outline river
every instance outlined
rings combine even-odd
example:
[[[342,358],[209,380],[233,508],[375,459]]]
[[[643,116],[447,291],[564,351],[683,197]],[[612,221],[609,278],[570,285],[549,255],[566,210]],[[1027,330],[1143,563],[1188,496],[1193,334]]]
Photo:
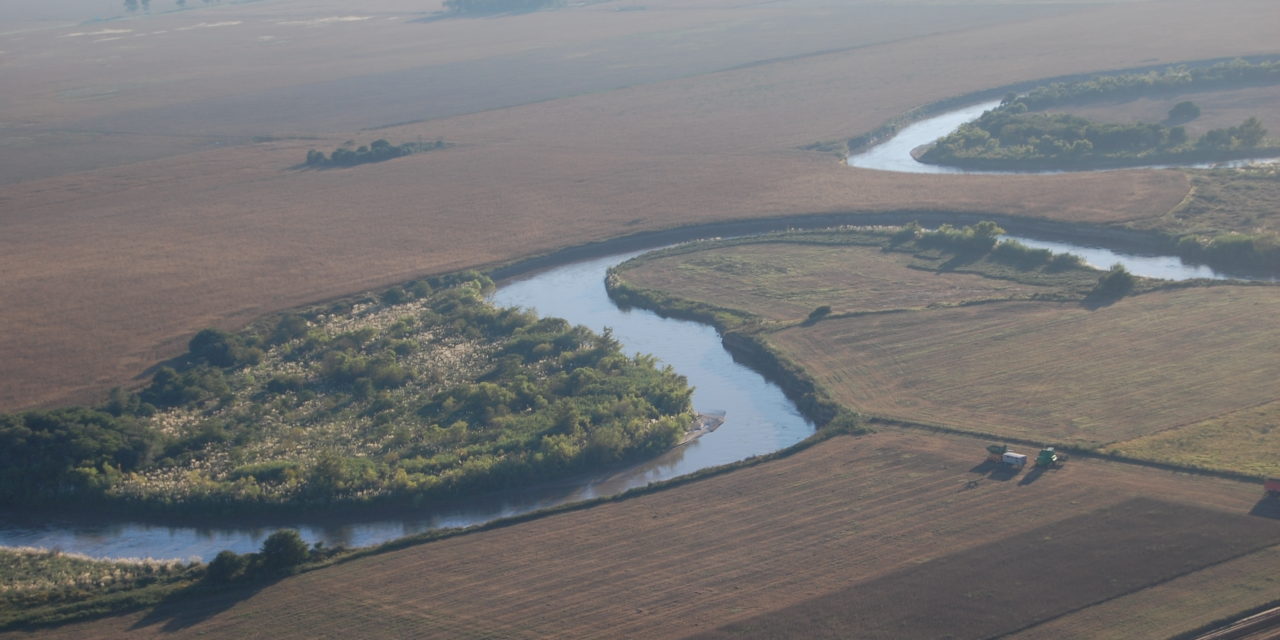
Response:
[[[721,345],[715,329],[695,322],[665,319],[645,310],[621,310],[608,298],[603,283],[606,269],[642,252],[634,251],[560,266],[506,282],[493,295],[494,303],[532,308],[542,315],[558,316],[599,331],[609,326],[628,352],[652,353],[686,377],[695,388],[694,407],[705,412],[724,411],[726,420],[719,429],[655,459],[620,472],[591,477],[571,485],[474,500],[464,506],[398,512],[363,518],[282,519],[249,525],[179,525],[123,517],[117,520],[63,516],[0,514],[0,545],[53,548],[100,557],[210,558],[224,548],[243,553],[259,549],[263,539],[278,527],[297,528],[308,542],[322,541],[327,545],[366,546],[433,529],[466,526],[564,503],[606,495],[786,447],[807,437],[814,428],[783,395],[780,389],[753,371],[734,362]],[[1167,279],[1225,278],[1204,266],[1183,264],[1177,257],[1136,254],[1021,236],[1010,236],[1032,246],[1076,253],[1095,266],[1105,267],[1120,261],[1134,274]]]
[[[846,157],[846,164],[851,167],[895,172],[925,174],[1019,174],[1023,173],[1056,174],[1064,171],[990,171],[968,170],[955,167],[922,163],[913,158],[912,151],[951,133],[961,125],[977,119],[986,111],[999,105],[999,101],[992,101],[972,105],[920,120],[902,128],[889,139],[874,146]],[[1280,158],[1257,158],[1214,163],[1187,165],[1196,168],[1225,167],[1239,167],[1251,164],[1280,162]],[[1090,171],[1109,171],[1127,169],[1156,169],[1171,168],[1176,165],[1142,165],[1137,166],[1102,169],[1094,169]]]

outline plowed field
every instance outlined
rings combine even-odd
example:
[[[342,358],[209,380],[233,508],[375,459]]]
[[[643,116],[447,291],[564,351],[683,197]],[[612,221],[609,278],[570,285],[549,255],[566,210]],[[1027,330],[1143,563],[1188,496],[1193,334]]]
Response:
[[[1270,577],[1213,571],[1218,562],[1280,544],[1280,521],[1246,516],[1261,492],[1254,486],[1081,459],[1033,479],[1000,479],[980,473],[984,442],[960,437],[882,433],[861,438],[839,437],[789,457],[645,496],[365,558],[226,597],[177,603],[148,612],[49,630],[42,637],[146,638],[151,637],[277,638],[399,637],[674,638],[700,633],[775,628],[827,634],[796,615],[830,623],[831,635],[849,638],[851,629],[939,630],[939,618],[981,622],[983,632],[1010,631],[1118,597],[1133,597],[1169,578],[1195,580],[1206,594],[1244,581],[1257,589],[1237,601],[1240,609],[1274,598]],[[1161,628],[1191,629],[1220,615],[1221,605],[1188,598],[1180,608],[1150,607]],[[853,600],[864,601],[857,621],[847,620]]]

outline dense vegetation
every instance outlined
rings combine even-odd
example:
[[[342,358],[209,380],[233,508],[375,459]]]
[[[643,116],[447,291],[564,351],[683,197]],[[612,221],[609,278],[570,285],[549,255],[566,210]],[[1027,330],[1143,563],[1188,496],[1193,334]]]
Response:
[[[351,167],[361,164],[380,162],[418,153],[439,149],[447,146],[441,139],[429,143],[413,142],[394,145],[385,139],[379,139],[366,146],[362,145],[354,150],[345,145],[337,148],[328,155],[314,149],[308,151],[304,165],[308,167],[317,168]]]
[[[1005,102],[1022,104],[1029,110],[1041,110],[1051,107],[1108,99],[1126,99],[1156,95],[1174,95],[1194,90],[1208,90],[1239,86],[1275,84],[1280,81],[1280,59],[1251,63],[1241,58],[1208,66],[1189,68],[1185,66],[1171,67],[1162,71],[1124,74],[1100,75],[1088,80],[1072,82],[1057,82],[1032,89],[1022,96],[1006,98]]]
[[[1194,140],[1180,124],[1199,116],[1199,108],[1188,100],[1178,104],[1170,112],[1168,122],[1126,124],[1098,123],[1067,114],[1038,112],[1046,108],[1107,98],[1125,98],[1248,83],[1280,83],[1280,62],[1249,63],[1239,60],[1198,69],[1172,68],[1162,72],[1106,76],[1070,83],[1055,83],[1032,90],[1023,96],[1010,95],[997,107],[939,140],[919,158],[925,162],[988,169],[1011,169],[1071,168],[1162,163],[1210,162],[1280,152],[1280,147],[1265,146],[1266,130],[1256,118],[1249,118],[1237,126],[1210,130]]]
[[[1192,141],[1183,127],[1149,123],[1122,124],[1098,123],[1070,114],[1031,113],[1003,105],[985,113],[976,121],[962,125],[954,132],[936,142],[920,159],[926,162],[986,168],[1019,169],[1101,166],[1166,162],[1209,162],[1250,156],[1260,153],[1280,152],[1280,148],[1263,147],[1263,142],[1267,132],[1256,118],[1249,118],[1235,127],[1210,130]]]
[[[564,0],[445,0],[444,7],[447,11],[456,14],[472,14],[483,15],[488,14],[528,12],[565,6]]]
[[[145,586],[193,579],[203,574],[202,564],[195,560],[116,559],[106,560],[52,550],[25,548],[0,548],[0,611],[6,612],[57,604],[79,600],[91,594],[97,595],[140,588]]]
[[[645,356],[625,357],[613,337],[516,309],[496,309],[484,300],[489,279],[472,274],[391,289],[380,297],[281,319],[273,327],[237,334],[208,330],[193,337],[184,366],[161,368],[137,395],[115,391],[107,407],[27,413],[0,418],[0,501],[9,504],[94,499],[159,507],[342,504],[448,497],[540,481],[653,454],[673,446],[692,422],[689,389],[684,379]]]

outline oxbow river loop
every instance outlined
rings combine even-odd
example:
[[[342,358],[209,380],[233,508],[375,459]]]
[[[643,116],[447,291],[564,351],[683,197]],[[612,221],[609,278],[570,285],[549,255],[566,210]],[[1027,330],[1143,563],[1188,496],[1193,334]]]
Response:
[[[212,558],[219,550],[256,551],[264,538],[279,527],[297,528],[309,542],[322,541],[327,545],[366,546],[433,529],[468,526],[560,504],[602,496],[784,448],[810,435],[814,428],[776,386],[757,373],[733,361],[713,328],[689,321],[665,319],[645,310],[621,310],[607,297],[603,279],[608,268],[641,253],[636,251],[556,267],[502,284],[493,297],[495,304],[528,307],[545,316],[558,316],[599,331],[608,326],[628,353],[652,353],[695,385],[694,407],[701,411],[725,411],[726,421],[719,429],[640,466],[556,487],[473,500],[464,506],[384,514],[374,518],[299,519],[237,525],[233,519],[213,525],[177,525],[132,519],[55,517],[0,513],[0,545],[52,548],[102,557]],[[1089,263],[1102,268],[1120,262],[1137,275],[1175,280],[1228,277],[1206,267],[1184,264],[1177,257],[1135,254],[1055,240],[1011,236],[1029,245],[1082,255]]]

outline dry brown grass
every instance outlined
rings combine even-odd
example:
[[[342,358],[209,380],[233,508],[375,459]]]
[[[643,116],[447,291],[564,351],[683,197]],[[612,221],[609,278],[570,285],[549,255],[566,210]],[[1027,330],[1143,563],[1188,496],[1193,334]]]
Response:
[[[202,22],[242,20],[242,25],[184,31],[181,40],[147,37],[99,43],[40,32],[4,36],[4,84],[24,89],[0,95],[8,142],[80,128],[102,133],[109,153],[151,127],[176,136],[160,151],[130,151],[124,160],[156,157],[250,135],[320,135],[323,140],[275,142],[202,151],[124,164],[102,159],[100,147],[75,147],[84,164],[31,159],[44,167],[110,166],[0,187],[0,407],[8,409],[89,399],[179,351],[190,335],[206,326],[234,327],[260,314],[432,272],[482,264],[631,232],[699,222],[804,212],[952,209],[1108,223],[1160,215],[1182,200],[1188,184],[1179,172],[1133,172],[1020,178],[907,176],[845,169],[828,156],[796,151],[801,145],[865,132],[910,107],[975,89],[1045,76],[1166,61],[1271,52],[1276,5],[1258,0],[1177,2],[1177,11],[1144,3],[1015,9],[953,5],[931,19],[874,4],[734,7],[711,1],[689,11],[658,1],[651,12],[611,12],[608,7],[482,20],[405,24],[406,3],[386,0],[358,11],[390,18],[295,31],[271,48],[272,66],[262,65],[257,38],[282,33],[276,22],[354,13],[337,0],[321,4],[280,0],[154,17],[145,29],[175,31]],[[328,148],[362,134],[336,131],[409,119],[403,114],[472,111],[532,97],[531,87],[509,89],[500,73],[477,73],[476,63],[509,70],[522,55],[539,62],[583,60],[584,91],[602,91],[623,63],[645,67],[626,77],[636,87],[430,121],[375,133],[394,140],[443,136],[458,148],[344,171],[291,172],[309,146]],[[836,46],[858,48],[710,74],[693,62],[717,68]],[[454,62],[435,94],[415,93],[424,77],[398,73]],[[357,87],[380,99],[368,104],[329,103],[337,92]],[[443,106],[456,95],[493,97]]]
[[[985,455],[982,441],[962,437],[882,432],[862,438],[839,437],[787,458],[638,498],[369,557],[275,583],[257,591],[181,603],[149,612],[41,631],[41,638],[249,637],[298,638],[350,637],[447,637],[676,638],[746,620],[851,589],[870,588],[897,575],[949,576],[945,567],[1002,541],[1022,540],[1034,552],[1033,538],[1053,535],[1050,524],[1087,523],[1107,509],[1126,518],[1122,507],[1135,498],[1157,497],[1173,506],[1152,508],[1195,517],[1159,520],[1162,531],[1139,535],[1140,526],[1121,537],[1150,555],[1163,540],[1197,539],[1200,553],[1280,543],[1280,522],[1243,517],[1258,499],[1257,487],[1208,478],[1160,473],[1108,462],[1078,459],[1029,483],[985,477],[972,469]],[[1063,540],[1081,548],[1062,570],[1083,580],[1107,580],[1107,541],[1067,535]],[[1167,629],[1190,629],[1223,606],[1210,596],[1175,607],[1152,606],[1149,614]],[[1247,581],[1265,587],[1267,578],[1199,568],[1215,561],[1206,556],[1182,565],[1206,592]],[[1019,617],[1032,609],[1048,616],[1071,604],[1052,600],[1015,603]],[[958,585],[924,580],[921,597],[934,598],[957,593]],[[962,589],[973,594],[1001,589],[978,571]],[[900,619],[912,602],[900,602],[882,612],[884,619]],[[1128,588],[1139,589],[1155,577],[1145,574]],[[920,612],[914,624],[939,612]]]
[[[1212,287],[1144,294],[1094,311],[1068,303],[1009,303],[827,320],[810,327],[790,328],[768,338],[801,364],[841,402],[869,413],[987,433],[1040,440],[1097,444],[1125,440],[1275,400],[1275,380],[1280,373],[1272,319],[1280,310],[1280,290],[1272,287]]]
[[[977,300],[1025,298],[1039,292],[1049,292],[1052,288],[1027,285],[969,274],[933,272],[906,268],[913,258],[910,254],[885,252],[876,247],[818,246],[793,243],[761,244],[753,243],[646,261],[641,268],[628,269],[623,276],[629,285],[663,291],[680,298],[726,308],[743,310],[777,321],[803,321],[817,306],[830,306],[832,314],[919,308]]]

